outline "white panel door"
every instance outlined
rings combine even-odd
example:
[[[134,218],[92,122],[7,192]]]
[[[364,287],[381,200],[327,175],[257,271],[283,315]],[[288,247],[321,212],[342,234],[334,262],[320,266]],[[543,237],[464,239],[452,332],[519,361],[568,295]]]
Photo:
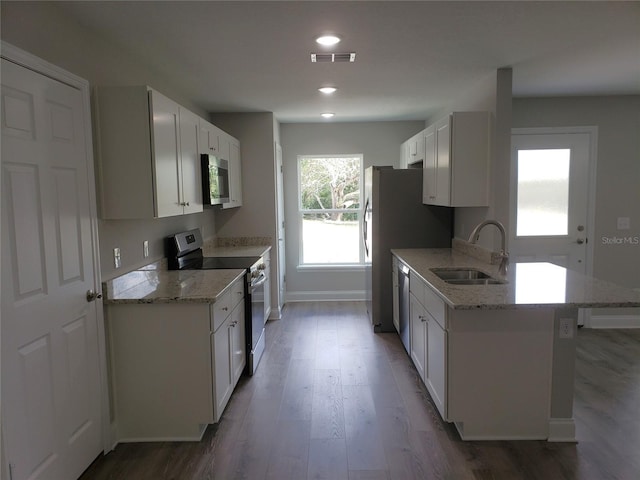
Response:
[[[77,478],[101,451],[101,397],[96,302],[87,302],[87,291],[95,288],[90,204],[92,190],[88,180],[87,152],[91,148],[85,126],[82,91],[3,59],[1,100],[2,124],[2,408],[5,448],[13,480],[31,479],[66,480]]]
[[[586,273],[587,260],[590,150],[590,133],[528,133],[512,135],[512,156],[510,254],[512,261],[544,261],[554,263],[582,273]]]
[[[285,276],[286,268],[285,245],[285,230],[284,191],[282,147],[277,142],[275,146],[276,154],[276,166],[277,170],[276,174],[277,200],[277,212],[278,244],[277,248],[278,262],[278,309],[281,311],[285,302]]]

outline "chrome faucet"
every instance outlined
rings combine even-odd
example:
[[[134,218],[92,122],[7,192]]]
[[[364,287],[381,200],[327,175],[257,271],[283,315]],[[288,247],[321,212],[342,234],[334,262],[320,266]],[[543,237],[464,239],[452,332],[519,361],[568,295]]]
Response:
[[[469,243],[474,244],[478,241],[480,230],[487,225],[491,224],[497,227],[501,234],[501,250],[498,257],[501,259],[498,271],[500,275],[506,275],[509,261],[509,256],[506,250],[506,232],[504,226],[499,221],[493,220],[485,220],[474,228],[469,238]]]

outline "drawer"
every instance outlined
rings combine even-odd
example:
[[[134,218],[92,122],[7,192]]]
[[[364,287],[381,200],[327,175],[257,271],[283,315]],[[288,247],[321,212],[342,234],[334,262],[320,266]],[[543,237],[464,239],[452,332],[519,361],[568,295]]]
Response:
[[[230,297],[230,305],[232,310],[244,299],[245,291],[245,276],[243,276],[235,282],[231,287],[230,291],[228,292]]]
[[[446,309],[444,301],[419,277],[412,272],[410,272],[410,291],[425,308],[430,315],[438,322],[443,329],[446,329],[445,325],[445,311]]]
[[[213,323],[212,328],[214,332],[221,326],[232,311],[232,301],[231,290],[227,289],[225,293],[217,299],[215,303],[211,305],[212,323]]]
[[[409,288],[410,291],[423,306],[425,305],[425,285],[422,279],[416,275],[412,270],[409,274],[410,275]]]
[[[443,329],[446,329],[445,316],[445,311],[446,309],[444,301],[429,287],[423,283],[424,289],[424,307]]]

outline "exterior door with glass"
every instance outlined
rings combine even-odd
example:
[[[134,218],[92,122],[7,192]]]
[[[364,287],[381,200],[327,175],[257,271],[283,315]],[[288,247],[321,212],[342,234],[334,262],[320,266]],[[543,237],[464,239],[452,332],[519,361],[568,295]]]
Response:
[[[513,129],[512,141],[510,257],[514,261],[551,262],[582,273],[587,273],[589,230],[589,199],[591,140],[595,132],[587,130],[576,131],[566,130],[555,133],[550,130],[526,129]]]

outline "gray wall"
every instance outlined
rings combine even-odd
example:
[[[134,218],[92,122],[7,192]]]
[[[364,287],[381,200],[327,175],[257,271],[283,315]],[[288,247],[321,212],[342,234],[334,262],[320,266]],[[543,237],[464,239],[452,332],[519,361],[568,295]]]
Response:
[[[424,128],[424,121],[405,122],[337,123],[281,124],[280,130],[283,155],[286,235],[286,262],[287,288],[286,299],[291,300],[342,298],[362,298],[364,290],[364,272],[360,269],[337,271],[298,271],[300,241],[297,210],[297,155],[347,154],[363,154],[364,168],[373,165],[392,165],[398,167],[400,156],[400,144]]]
[[[275,142],[279,140],[279,125],[272,113],[211,113],[210,121],[239,140],[241,148],[242,169],[243,207],[224,210],[217,210],[216,215],[216,237],[269,237],[271,241],[271,303],[274,310],[278,305],[278,286],[279,276],[277,243],[276,212],[277,205],[276,198]],[[276,316],[280,313],[274,312]]]
[[[1,39],[88,80],[92,86],[101,85],[149,85],[203,117],[207,118],[207,112],[192,103],[181,90],[180,86],[169,83],[145,64],[143,59],[131,57],[126,52],[60,14],[54,2],[49,3],[25,4],[10,2],[1,2]],[[201,227],[205,237],[213,235],[215,228],[215,218],[212,210],[207,210],[203,213],[162,219],[152,219],[136,221],[99,221],[99,230],[102,279],[107,279],[164,256],[163,238],[167,235],[190,228]],[[121,248],[122,267],[116,271],[113,266],[113,247]],[[150,255],[148,259],[143,258],[143,240],[150,240]]]
[[[513,127],[598,126],[596,188],[594,193],[596,200],[594,238],[590,239],[594,244],[593,276],[628,287],[640,289],[640,245],[625,244],[613,245],[603,243],[602,237],[640,237],[640,96],[607,96],[603,97],[521,98],[513,99]],[[617,229],[617,217],[631,217],[631,230],[621,230]]]

